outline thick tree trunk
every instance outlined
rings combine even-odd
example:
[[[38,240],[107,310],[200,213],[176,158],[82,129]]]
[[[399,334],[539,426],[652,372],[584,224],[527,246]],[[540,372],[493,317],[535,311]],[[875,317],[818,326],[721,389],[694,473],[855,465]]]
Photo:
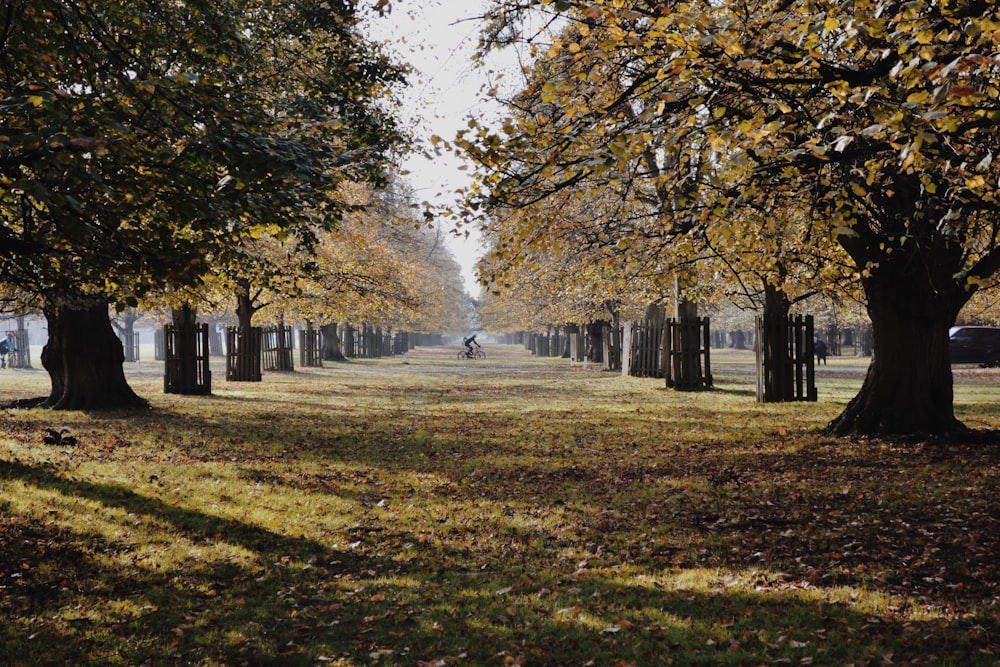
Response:
[[[604,359],[604,329],[609,323],[603,320],[598,320],[587,324],[589,345],[587,351],[587,357],[590,362],[599,363],[603,363]]]
[[[962,423],[956,419],[953,409],[953,385],[948,349],[948,330],[954,321],[946,318],[936,321],[901,321],[883,316],[873,319],[873,358],[861,390],[840,416],[827,426],[827,433],[839,436],[851,434],[945,434],[964,430]]]
[[[84,410],[147,407],[146,401],[135,394],[126,381],[123,369],[124,350],[110,323],[107,303],[97,302],[79,309],[61,308],[46,309],[49,338],[41,353],[41,362],[51,379],[51,394],[40,406],[61,410]]]
[[[863,280],[872,327],[872,360],[861,390],[840,415],[827,426],[826,432],[833,435],[945,434],[963,431],[965,427],[954,415],[952,374],[950,361],[948,332],[969,295],[946,276],[926,274],[925,263],[894,253]]]
[[[939,229],[950,210],[948,202],[927,197],[918,173],[899,172],[892,180],[892,187],[874,189],[870,194],[873,221],[859,219],[855,229],[837,239],[862,271],[862,280],[872,327],[872,361],[859,394],[848,404],[843,413],[828,425],[827,432],[834,435],[911,435],[948,434],[966,430],[954,415],[948,331],[973,292],[966,286],[964,264],[968,248]]]
[[[342,351],[338,331],[338,327],[337,323],[330,323],[322,326],[321,329],[323,340],[323,346],[322,359],[325,361],[344,361],[345,357]]]

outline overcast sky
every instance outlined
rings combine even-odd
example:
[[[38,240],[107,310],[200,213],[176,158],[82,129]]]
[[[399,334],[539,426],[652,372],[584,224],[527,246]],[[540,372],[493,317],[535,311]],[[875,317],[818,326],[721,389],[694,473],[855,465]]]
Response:
[[[470,62],[477,43],[484,0],[395,0],[389,18],[375,20],[373,39],[388,40],[400,58],[415,68],[406,97],[404,124],[411,125],[419,141],[428,142],[433,134],[450,142],[459,129],[466,126],[469,115],[496,114],[496,105],[484,101],[485,85],[496,81],[490,69],[477,68]],[[429,161],[415,154],[402,166],[410,172],[406,179],[416,191],[417,200],[443,204],[456,200],[455,189],[469,183],[468,173],[462,170],[462,162],[448,155]],[[462,266],[467,290],[474,295],[480,291],[474,280],[474,266],[479,250],[478,238],[452,240],[449,245]],[[501,60],[492,66],[493,71],[505,69]]]

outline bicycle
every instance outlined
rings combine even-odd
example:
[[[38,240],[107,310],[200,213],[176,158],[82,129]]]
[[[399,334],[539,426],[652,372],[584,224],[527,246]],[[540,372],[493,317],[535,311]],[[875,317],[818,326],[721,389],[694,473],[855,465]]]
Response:
[[[459,351],[457,357],[458,360],[486,360],[486,353],[482,349],[477,347],[474,351],[464,350]]]

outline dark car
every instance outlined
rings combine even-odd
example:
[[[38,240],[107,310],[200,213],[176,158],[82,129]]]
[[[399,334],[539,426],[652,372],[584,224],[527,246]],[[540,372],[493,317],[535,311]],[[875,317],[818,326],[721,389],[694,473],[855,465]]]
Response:
[[[949,332],[950,348],[951,363],[973,363],[989,367],[1000,366],[1000,328],[977,326],[962,326],[951,328]]]

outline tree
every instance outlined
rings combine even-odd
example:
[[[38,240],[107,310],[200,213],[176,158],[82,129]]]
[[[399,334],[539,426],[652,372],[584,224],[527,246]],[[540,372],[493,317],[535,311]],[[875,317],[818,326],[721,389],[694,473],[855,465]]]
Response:
[[[663,303],[673,294],[673,286],[667,275],[644,264],[641,257],[627,252],[611,241],[598,213],[602,202],[591,200],[584,209],[579,199],[559,193],[527,208],[496,212],[481,225],[481,232],[490,245],[490,251],[480,263],[480,273],[486,277],[491,287],[483,312],[490,329],[497,331],[540,330],[557,323],[598,324],[598,329],[610,319],[639,317],[649,303]],[[591,360],[600,360],[600,356],[590,353]]]
[[[387,188],[378,191],[360,186],[354,188],[351,197],[354,206],[337,231],[321,236],[297,294],[282,307],[300,318],[324,323],[337,322],[368,323],[397,330],[438,331],[464,328],[461,315],[465,298],[460,268],[444,242],[445,231],[438,226],[427,226],[415,217],[408,193],[396,181]]]
[[[244,246],[243,261],[233,263],[227,270],[227,278],[235,291],[241,330],[249,329],[254,314],[274,320],[283,318],[321,324],[331,352],[330,360],[338,360],[339,347],[336,343],[338,323],[366,324],[387,330],[439,331],[464,329],[462,319],[464,295],[460,267],[444,244],[444,230],[415,219],[408,194],[394,179],[386,189],[375,189],[364,184],[351,183],[342,186],[341,196],[347,208],[336,229],[316,229],[309,243],[293,238],[283,240],[264,234]]]
[[[334,224],[340,212],[335,186],[343,180],[374,178],[400,137],[379,100],[403,74],[359,34],[355,4],[244,0],[161,2],[15,0],[2,6],[0,96],[0,274],[30,295],[48,317],[51,338],[41,356],[53,382],[46,406],[69,409],[120,407],[143,403],[128,387],[121,370],[121,347],[107,323],[108,304],[133,305],[146,294],[167,286],[175,290],[197,283],[212,262],[226,262],[232,249],[263,223],[306,237],[317,218]]]
[[[615,179],[640,192],[670,193],[656,223],[665,239],[697,241],[703,230],[727,228],[732,211],[770,212],[805,202],[813,239],[835,239],[860,276],[874,333],[874,358],[860,393],[828,428],[830,434],[945,433],[963,429],[954,414],[947,332],[966,302],[1000,266],[994,148],[998,139],[1000,75],[994,56],[995,15],[989,3],[858,0],[849,4],[795,0],[720,3],[628,1],[612,4],[560,0],[556,2],[497,3],[506,26],[525,7],[558,14],[571,26],[550,46],[545,61],[560,64],[532,82],[544,107],[530,106],[538,125],[561,126],[558,132],[532,134],[521,124],[502,137],[487,131],[466,142],[482,164],[494,167],[485,184],[493,198],[546,196],[549,191]],[[591,101],[575,93],[583,81],[600,90]],[[516,145],[527,157],[508,161],[502,150]],[[734,237],[723,253],[743,242]],[[657,155],[659,168],[644,156]]]

